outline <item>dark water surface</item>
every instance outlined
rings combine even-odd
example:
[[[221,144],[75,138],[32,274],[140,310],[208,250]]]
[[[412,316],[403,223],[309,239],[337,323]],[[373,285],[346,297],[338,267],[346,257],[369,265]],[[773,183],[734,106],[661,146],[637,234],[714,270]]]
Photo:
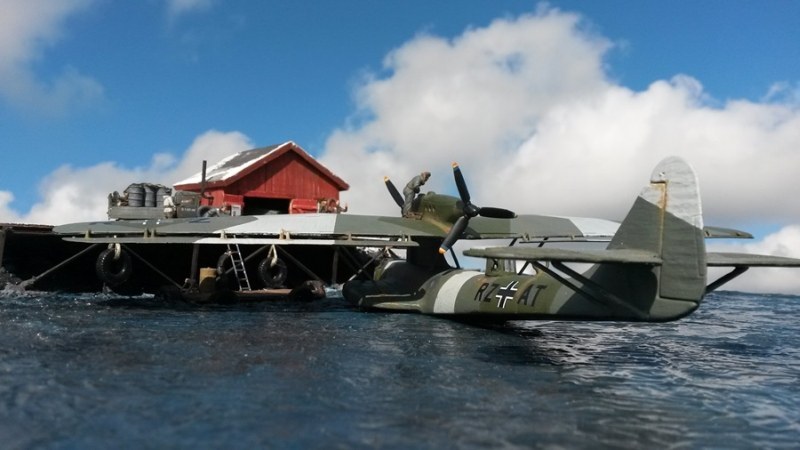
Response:
[[[800,297],[721,293],[710,296],[696,314],[669,324],[517,322],[504,331],[490,330],[421,315],[358,312],[335,298],[309,304],[276,302],[226,307],[161,306],[152,299],[4,293],[0,295],[0,436],[2,448],[407,448],[798,448],[800,437]]]

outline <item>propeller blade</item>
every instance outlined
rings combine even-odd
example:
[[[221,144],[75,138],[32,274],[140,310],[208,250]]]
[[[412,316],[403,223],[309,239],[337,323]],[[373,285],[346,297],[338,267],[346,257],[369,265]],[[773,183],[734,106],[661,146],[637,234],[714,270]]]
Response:
[[[477,207],[470,202],[470,195],[464,178],[460,168],[457,163],[453,163],[454,178],[463,204],[463,213],[470,218],[479,215],[486,217],[506,219],[515,218],[516,214],[512,211],[500,208],[488,207]]]
[[[399,207],[403,208],[402,207],[404,203],[404,198],[397,189],[388,177],[384,177],[384,181],[387,188],[390,194]]]
[[[452,166],[453,168],[454,176],[457,188],[462,202],[466,205],[470,205],[470,195],[468,190],[462,173],[460,168],[457,163],[454,162]]]
[[[478,214],[483,217],[503,219],[511,219],[517,217],[515,213],[509,210],[501,208],[491,207],[483,207],[479,209]]]
[[[450,250],[452,246],[461,236],[465,230],[467,226],[469,219],[467,216],[461,216],[456,221],[441,245],[439,251],[440,254],[443,254]]]

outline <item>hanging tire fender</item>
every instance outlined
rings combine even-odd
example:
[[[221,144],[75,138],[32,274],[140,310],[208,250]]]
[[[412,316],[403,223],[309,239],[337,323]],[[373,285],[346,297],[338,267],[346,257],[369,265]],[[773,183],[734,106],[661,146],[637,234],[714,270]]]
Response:
[[[278,258],[273,259],[268,257],[261,261],[258,267],[258,274],[261,280],[267,288],[275,288],[283,286],[287,279],[288,275],[288,269],[284,261]]]
[[[226,265],[231,265],[231,257],[229,252],[225,252],[219,256],[217,263],[216,269],[218,277],[224,276],[227,271]]]
[[[128,252],[110,247],[101,252],[98,256],[96,262],[95,267],[98,278],[106,284],[112,287],[118,286],[124,283],[130,278],[132,271],[132,261]]]

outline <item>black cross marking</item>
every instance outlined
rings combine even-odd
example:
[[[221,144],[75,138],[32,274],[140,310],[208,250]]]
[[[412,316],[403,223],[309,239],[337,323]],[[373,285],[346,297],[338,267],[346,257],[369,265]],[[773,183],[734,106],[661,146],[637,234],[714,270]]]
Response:
[[[495,296],[498,300],[497,307],[502,309],[506,307],[505,306],[507,301],[513,299],[514,294],[517,292],[517,287],[520,281],[512,281],[507,285],[500,288]]]

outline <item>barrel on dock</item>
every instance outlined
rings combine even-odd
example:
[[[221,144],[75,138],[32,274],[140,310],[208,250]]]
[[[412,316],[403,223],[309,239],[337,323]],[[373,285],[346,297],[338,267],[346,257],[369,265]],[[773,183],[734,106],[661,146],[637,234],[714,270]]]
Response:
[[[145,189],[143,185],[138,183],[135,183],[128,186],[125,191],[127,195],[128,201],[128,206],[135,207],[140,207],[144,206],[145,202]]]
[[[144,207],[156,207],[156,190],[154,185],[148,184],[144,184],[143,186],[145,194]]]

